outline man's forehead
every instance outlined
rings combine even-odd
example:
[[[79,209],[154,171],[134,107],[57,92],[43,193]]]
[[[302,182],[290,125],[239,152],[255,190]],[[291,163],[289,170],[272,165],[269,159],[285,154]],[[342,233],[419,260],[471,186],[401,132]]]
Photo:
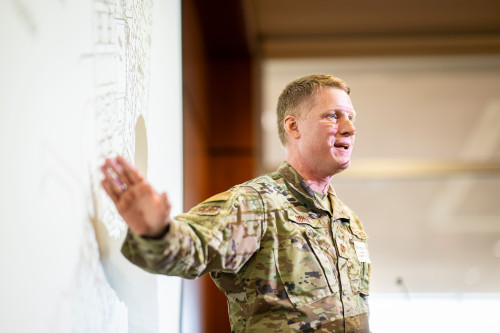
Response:
[[[313,109],[320,109],[320,112],[325,111],[332,111],[349,113],[351,115],[357,115],[354,109],[349,95],[342,89],[334,87],[322,87],[303,100],[297,108],[298,114],[306,115]]]
[[[350,102],[350,100],[337,101],[337,100],[331,101],[333,100],[329,100],[327,101],[323,101],[323,103],[322,104],[320,100],[319,103],[311,104],[311,110],[315,107],[319,108],[321,113],[322,112],[326,113],[329,112],[340,112],[344,113],[348,115],[356,115],[356,112],[353,106]]]
[[[350,97],[348,93],[342,89],[331,87],[324,87],[315,92],[311,97],[315,101],[325,101],[336,104],[350,106],[352,107],[352,103]]]

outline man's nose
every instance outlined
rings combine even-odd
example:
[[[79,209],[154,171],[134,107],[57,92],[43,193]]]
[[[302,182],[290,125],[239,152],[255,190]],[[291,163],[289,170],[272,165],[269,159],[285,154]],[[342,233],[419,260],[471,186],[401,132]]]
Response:
[[[340,130],[341,135],[346,136],[353,136],[356,134],[356,130],[354,125],[352,121],[347,118],[342,122],[342,124]]]

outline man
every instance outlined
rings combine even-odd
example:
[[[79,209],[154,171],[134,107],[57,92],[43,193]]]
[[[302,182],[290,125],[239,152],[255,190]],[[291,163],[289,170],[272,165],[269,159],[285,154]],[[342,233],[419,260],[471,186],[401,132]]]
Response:
[[[210,198],[184,214],[170,219],[170,204],[166,195],[156,193],[137,171],[122,158],[107,160],[102,169],[105,175],[103,185],[130,228],[121,252],[132,262],[150,272],[194,278],[209,272],[217,285],[227,295],[232,332],[368,332],[368,306],[367,302],[370,268],[365,234],[362,225],[354,213],[338,199],[330,183],[332,177],[349,166],[355,135],[354,121],[355,113],[349,96],[350,90],[342,80],[328,75],[311,75],[293,81],[282,91],[277,108],[280,140],[287,150],[286,160],[276,172],[258,177]]]

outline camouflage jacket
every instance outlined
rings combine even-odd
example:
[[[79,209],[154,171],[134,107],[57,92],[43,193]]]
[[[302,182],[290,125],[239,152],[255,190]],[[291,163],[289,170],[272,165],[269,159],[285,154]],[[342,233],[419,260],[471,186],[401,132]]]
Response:
[[[324,203],[329,201],[320,200],[291,166],[285,162],[277,172],[261,176],[210,198],[189,211],[174,218],[166,235],[160,239],[147,239],[129,232],[123,245],[122,252],[130,261],[150,272],[194,278],[209,272],[217,285],[227,296],[232,332],[368,332],[368,306],[367,302],[370,268],[366,242],[367,237],[360,222],[353,212],[337,198],[331,187],[326,198],[330,200],[330,208]]]

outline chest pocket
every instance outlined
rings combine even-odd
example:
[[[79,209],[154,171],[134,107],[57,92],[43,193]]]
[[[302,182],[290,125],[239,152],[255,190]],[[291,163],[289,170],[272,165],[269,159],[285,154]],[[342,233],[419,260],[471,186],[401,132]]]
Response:
[[[279,243],[275,253],[278,271],[287,293],[288,297],[295,307],[300,307],[317,301],[338,292],[339,288],[335,263],[329,260],[323,249],[323,236],[318,228],[307,222],[309,218],[292,212],[288,214],[287,231]]]
[[[348,278],[351,285],[352,292],[355,294],[369,295],[369,291],[370,273],[371,265],[369,261],[367,245],[367,237],[363,232],[359,232],[343,226],[336,232],[336,240],[339,256],[345,259],[345,262],[347,266]]]

